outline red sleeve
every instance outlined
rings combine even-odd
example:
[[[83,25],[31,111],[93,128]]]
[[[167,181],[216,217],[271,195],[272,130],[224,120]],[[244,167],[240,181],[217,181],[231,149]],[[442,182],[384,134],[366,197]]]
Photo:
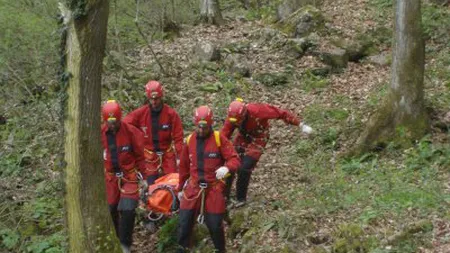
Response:
[[[178,159],[180,159],[181,154],[183,146],[183,131],[182,122],[178,114],[174,110],[173,113],[173,118],[172,116],[173,122],[172,133],[172,137],[177,155]]]
[[[139,128],[139,123],[138,119],[140,118],[140,111],[142,110],[137,109],[127,114],[122,120],[122,122],[124,122],[134,126],[134,127]]]
[[[281,109],[275,106],[268,104],[260,104],[259,107],[254,116],[258,118],[265,119],[279,119],[283,120],[286,124],[297,125],[301,124],[300,123],[300,118],[295,115],[289,111],[287,110]]]
[[[235,149],[231,141],[222,134],[220,135],[221,143],[220,150],[221,154],[225,161],[225,165],[229,170],[233,172],[237,171],[238,167],[240,166],[241,162],[240,158]]]
[[[129,126],[133,148],[133,151],[135,155],[136,163],[137,167],[142,174],[146,169],[145,165],[144,148],[144,140],[143,133],[138,129],[131,125],[129,125]]]
[[[224,136],[228,139],[230,139],[232,135],[235,128],[235,124],[234,126],[228,119],[226,119],[224,124],[220,132]]]
[[[190,166],[189,156],[189,152],[188,143],[184,143],[184,145],[183,145],[180,157],[179,172],[179,181],[178,190],[181,191],[186,181],[189,177],[190,170],[189,166]]]

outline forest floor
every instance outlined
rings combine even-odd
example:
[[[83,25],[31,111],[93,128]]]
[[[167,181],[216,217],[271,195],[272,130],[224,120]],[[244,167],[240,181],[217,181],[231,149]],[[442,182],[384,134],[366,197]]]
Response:
[[[450,252],[450,8],[433,4],[431,0],[422,0],[422,20],[426,45],[425,84],[425,104],[430,116],[430,132],[407,148],[389,142],[382,151],[370,152],[359,157],[345,157],[345,152],[352,148],[370,116],[382,102],[389,89],[393,33],[393,0],[324,0],[318,8],[325,21],[322,27],[308,36],[309,48],[300,53],[296,43],[281,25],[273,21],[276,0],[258,9],[243,10],[237,0],[221,1],[226,24],[220,27],[205,25],[182,25],[179,36],[151,41],[149,49],[134,29],[133,5],[123,13],[115,4],[109,26],[121,27],[122,41],[110,31],[104,67],[102,99],[117,99],[126,113],[140,106],[145,99],[142,85],[151,79],[161,80],[166,90],[165,101],[178,111],[182,119],[186,135],[193,131],[192,112],[195,107],[206,104],[213,108],[217,130],[222,126],[228,104],[238,96],[249,102],[270,103],[298,114],[315,132],[307,137],[296,127],[286,125],[280,121],[271,121],[270,140],[252,176],[247,206],[229,209],[232,223],[225,225],[228,252],[309,252],[313,253],[374,252],[380,253],[407,252]],[[51,77],[33,79],[34,75],[22,75],[12,68],[10,75],[0,75],[0,90],[4,100],[0,101],[0,252],[61,252],[68,247],[64,213],[64,165],[59,148],[63,142],[60,105],[58,82]],[[172,252],[175,245],[177,219],[169,220],[153,235],[142,227],[142,211],[135,229],[133,252]],[[338,47],[351,48],[354,42],[371,41],[370,55],[380,60],[374,61],[367,57],[338,69],[330,69],[321,58],[325,51]],[[197,44],[206,42],[216,45],[222,58],[217,61],[199,62],[195,50]],[[196,226],[193,252],[212,252],[212,244],[204,226]],[[37,30],[39,14],[31,20],[21,7],[15,10],[24,15],[23,23],[30,24],[30,30]],[[58,68],[50,56],[40,66],[43,73]],[[252,77],[238,75],[233,67],[248,68]],[[33,39],[29,50],[40,51]],[[48,41],[57,41],[58,33],[54,31]],[[49,54],[57,50],[45,44]],[[53,18],[47,18],[48,26],[54,22]],[[56,5],[48,13],[56,11]]]
[[[242,96],[245,101],[270,103],[295,112],[316,130],[313,136],[305,136],[296,128],[273,120],[269,143],[253,174],[250,186],[248,204],[241,209],[230,209],[233,226],[226,226],[228,249],[233,252],[450,252],[450,222],[447,209],[450,195],[448,184],[448,132],[433,126],[430,136],[411,149],[401,151],[389,146],[387,151],[370,154],[361,158],[345,159],[339,156],[354,144],[370,115],[383,98],[390,80],[390,63],[383,66],[364,61],[349,63],[345,69],[322,77],[310,76],[309,71],[325,66],[314,53],[307,53],[301,58],[293,57],[286,46],[287,36],[280,32],[273,32],[274,26],[260,20],[244,20],[230,16],[222,27],[202,25],[184,28],[180,36],[172,41],[159,41],[152,44],[153,49],[171,74],[162,75],[161,80],[167,85],[172,104],[187,121],[194,106],[204,103],[211,105],[217,117],[219,128],[224,117],[227,103],[236,96]],[[328,30],[335,31],[321,36],[317,48],[327,48],[337,35],[342,40],[353,41],[358,35],[377,30],[392,30],[392,11],[380,12],[382,1],[359,0],[327,0],[320,8]],[[221,48],[222,57],[237,51],[249,65],[253,76],[263,73],[289,73],[289,81],[283,85],[264,85],[253,78],[237,78],[225,68],[223,62],[200,64],[196,62],[193,48],[200,42],[207,41]],[[426,97],[434,102],[432,123],[446,122],[445,115],[448,111],[447,96],[440,96],[441,92],[449,92],[445,85],[446,79],[432,74],[445,49],[437,41],[430,41],[426,50],[433,53],[427,59]],[[147,47],[136,50],[128,67],[144,76],[154,74],[155,59]],[[134,245],[137,252],[152,252],[162,245],[158,233],[151,235],[138,226]],[[232,83],[232,91],[225,85],[212,92],[202,91],[203,86],[218,83]],[[378,53],[391,53],[391,38],[377,45]],[[205,238],[195,250],[206,253],[211,245]],[[127,107],[134,108],[140,102],[131,102]],[[118,77],[114,75],[106,78],[110,80]],[[426,146],[432,142],[434,146]]]

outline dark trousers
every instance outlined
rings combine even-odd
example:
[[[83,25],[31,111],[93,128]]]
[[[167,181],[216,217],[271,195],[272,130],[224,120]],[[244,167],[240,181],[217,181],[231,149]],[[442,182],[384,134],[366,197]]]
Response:
[[[134,208],[130,210],[118,210],[118,205],[109,205],[109,209],[113,222],[115,229],[116,234],[119,239],[121,244],[130,247],[132,243],[132,236],[134,227],[135,219],[136,214]]]
[[[196,220],[196,210],[180,210],[179,216],[178,235],[178,243],[180,247],[177,252],[182,253],[187,252],[186,250],[190,248],[191,244],[191,237],[192,233]],[[214,245],[215,251],[221,253],[225,252],[225,238],[223,224],[223,214],[217,214],[205,213],[205,222],[208,229]]]
[[[243,156],[242,159],[241,165],[237,172],[236,191],[236,199],[239,201],[246,201],[247,197],[248,188],[250,181],[251,175],[254,168],[256,166],[257,160],[249,156]],[[231,175],[226,180],[226,185],[225,194],[227,201],[229,201],[232,184],[235,177],[235,173],[231,173]]]
[[[250,182],[252,171],[248,171],[238,170],[237,174],[236,187],[236,199],[239,201],[246,201],[247,198],[248,188]],[[231,190],[234,179],[236,177],[236,173],[231,173],[231,177],[230,175],[226,180],[226,186],[225,195],[228,202],[230,198],[230,196]]]

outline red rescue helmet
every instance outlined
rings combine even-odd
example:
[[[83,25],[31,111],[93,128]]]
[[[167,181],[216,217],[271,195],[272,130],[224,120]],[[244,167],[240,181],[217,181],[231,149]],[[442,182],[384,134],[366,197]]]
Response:
[[[245,115],[245,114],[247,110],[246,105],[241,98],[237,98],[235,101],[231,102],[228,108],[228,120],[233,123],[237,123],[241,121]]]
[[[147,97],[147,98],[151,99],[151,98],[155,99],[156,98],[162,98],[163,96],[163,88],[160,82],[152,80],[146,84],[145,89]]]
[[[120,121],[122,116],[122,112],[119,104],[114,100],[109,100],[103,105],[102,110],[102,116],[104,121],[107,121],[116,120]]]
[[[194,123],[196,126],[201,125],[203,125],[212,126],[213,120],[213,113],[211,109],[207,106],[201,106],[197,108],[194,113]]]

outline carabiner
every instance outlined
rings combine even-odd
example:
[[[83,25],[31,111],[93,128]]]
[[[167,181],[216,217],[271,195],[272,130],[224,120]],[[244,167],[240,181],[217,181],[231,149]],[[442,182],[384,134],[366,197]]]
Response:
[[[204,215],[203,214],[199,214],[197,220],[198,223],[200,224],[204,224]]]

